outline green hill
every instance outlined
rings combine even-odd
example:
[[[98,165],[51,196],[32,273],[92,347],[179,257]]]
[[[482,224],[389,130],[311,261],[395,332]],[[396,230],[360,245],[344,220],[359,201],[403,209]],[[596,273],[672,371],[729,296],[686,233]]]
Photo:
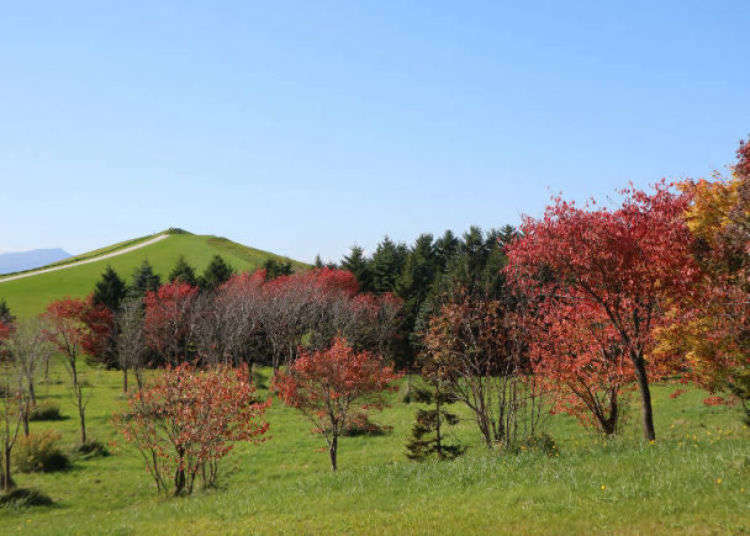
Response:
[[[0,299],[6,299],[12,312],[21,317],[28,316],[42,312],[49,301],[67,296],[80,297],[88,295],[106,267],[110,264],[121,277],[129,282],[133,272],[144,260],[148,260],[164,280],[182,254],[198,273],[203,271],[214,255],[220,255],[237,271],[253,270],[270,258],[282,261],[289,260],[295,269],[305,269],[308,265],[275,254],[245,246],[220,237],[205,235],[198,235],[170,230],[104,247],[38,270],[84,261],[89,263],[3,282],[7,274],[0,277]],[[94,261],[90,259],[124,250],[153,239],[164,234],[168,235],[164,239],[112,257]],[[25,273],[31,275],[36,270]]]

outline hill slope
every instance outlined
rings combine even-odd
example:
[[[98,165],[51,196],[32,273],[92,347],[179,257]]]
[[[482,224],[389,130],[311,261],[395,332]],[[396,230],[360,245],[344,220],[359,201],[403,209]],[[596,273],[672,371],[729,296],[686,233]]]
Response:
[[[53,249],[38,249],[20,252],[12,252],[0,254],[0,274],[31,269],[57,262],[70,257],[70,254],[59,248]]]
[[[195,235],[187,233],[170,233],[164,239],[133,249],[137,245],[165,233],[158,233],[148,237],[124,242],[75,257],[52,266],[64,265],[64,269],[39,273],[29,273],[25,278],[3,281],[0,276],[0,299],[5,298],[13,313],[22,317],[42,312],[49,301],[67,296],[81,297],[89,294],[108,264],[124,279],[129,281],[133,272],[144,260],[148,260],[164,280],[182,254],[199,273],[204,270],[214,255],[220,255],[237,271],[253,270],[269,258],[280,260],[290,260],[296,270],[308,266],[303,263],[236,243],[224,238],[207,235]],[[69,266],[65,265],[81,261],[86,263]],[[50,269],[49,265],[39,270]]]

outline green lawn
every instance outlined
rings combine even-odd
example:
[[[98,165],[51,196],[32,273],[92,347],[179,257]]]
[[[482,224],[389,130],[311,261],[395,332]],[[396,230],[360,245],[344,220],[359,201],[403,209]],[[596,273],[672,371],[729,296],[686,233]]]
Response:
[[[43,311],[49,301],[67,296],[82,297],[92,292],[96,282],[109,264],[128,282],[133,271],[146,259],[154,266],[156,272],[165,278],[181,254],[200,272],[206,267],[214,255],[219,254],[237,271],[252,270],[259,266],[268,258],[285,259],[274,254],[244,246],[223,238],[203,235],[183,234],[172,234],[165,239],[137,250],[104,260],[7,282],[0,282],[0,299],[5,298],[13,313],[21,317],[32,315]],[[154,237],[152,236],[101,249],[98,253],[108,253],[112,248],[120,249]],[[295,269],[307,266],[292,260]],[[78,257],[90,258],[91,254],[84,254]]]
[[[309,433],[310,424],[276,401],[269,412],[270,440],[258,446],[240,446],[226,460],[219,490],[199,491],[187,498],[159,497],[136,452],[120,442],[110,457],[76,461],[72,470],[63,473],[16,475],[19,486],[40,488],[57,502],[54,507],[0,511],[1,534],[181,534],[488,534],[750,534],[750,432],[741,425],[736,409],[703,406],[703,393],[692,391],[675,400],[668,398],[674,387],[655,387],[656,422],[659,439],[653,446],[640,440],[638,413],[633,411],[623,436],[610,442],[583,430],[569,417],[553,416],[548,429],[558,443],[560,455],[554,459],[533,451],[516,455],[486,452],[471,421],[465,413],[454,435],[471,446],[468,455],[455,462],[421,464],[405,460],[404,446],[417,406],[396,403],[373,420],[395,427],[392,433],[386,436],[345,438],[340,445],[340,472],[331,473],[321,439]],[[91,383],[89,417],[91,436],[106,442],[118,439],[109,418],[122,404],[119,373],[87,369],[85,378]],[[73,402],[63,382],[40,386],[44,398],[58,400],[66,415],[75,416]],[[63,433],[65,444],[71,448],[77,438],[77,421],[73,418],[62,422],[32,423],[34,429],[53,428]],[[56,382],[64,379],[62,368],[54,373]]]

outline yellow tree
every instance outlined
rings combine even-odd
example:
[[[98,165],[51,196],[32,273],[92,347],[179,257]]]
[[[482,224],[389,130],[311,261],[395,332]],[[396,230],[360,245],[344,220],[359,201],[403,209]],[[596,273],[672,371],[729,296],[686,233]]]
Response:
[[[695,306],[688,311],[672,312],[683,316],[683,321],[675,324],[662,334],[659,351],[684,353],[691,377],[700,385],[712,391],[729,389],[742,403],[746,413],[746,420],[750,425],[750,409],[747,405],[750,398],[750,143],[741,142],[737,152],[738,160],[730,178],[715,176],[713,180],[685,181],[680,187],[690,195],[691,202],[685,216],[688,226],[694,237],[693,252],[704,273]]]

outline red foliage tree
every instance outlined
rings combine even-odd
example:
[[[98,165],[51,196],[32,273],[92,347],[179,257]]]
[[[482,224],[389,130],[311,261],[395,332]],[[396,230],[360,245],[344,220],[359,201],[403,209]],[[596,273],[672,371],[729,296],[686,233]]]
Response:
[[[699,271],[690,254],[690,233],[683,219],[688,200],[685,196],[674,193],[662,180],[651,194],[631,188],[623,191],[624,201],[617,210],[589,207],[581,209],[558,198],[540,220],[526,218],[521,228],[523,237],[506,247],[509,260],[506,272],[531,295],[550,301],[549,308],[556,305],[575,307],[592,320],[603,319],[616,335],[617,342],[631,361],[641,396],[644,436],[651,441],[655,438],[649,380],[649,375],[658,377],[663,371],[648,357],[654,345],[654,329],[667,320],[663,306],[666,302],[679,300],[693,293],[695,281]],[[557,361],[559,356],[549,355]]]
[[[5,324],[1,322],[0,323],[0,341],[7,339],[10,334],[11,330],[11,326]]]
[[[133,394],[129,400],[128,414],[115,417],[115,423],[128,441],[134,444],[142,455],[148,470],[160,491],[172,491],[175,495],[192,493],[196,477],[202,478],[204,486],[213,486],[216,482],[219,462],[232,450],[234,442],[260,442],[270,426],[262,418],[271,401],[256,402],[255,390],[245,371],[222,367],[201,372],[189,364],[183,363],[174,368],[168,367],[153,385]]]
[[[369,408],[381,409],[385,404],[383,392],[391,388],[391,384],[402,376],[383,363],[381,357],[366,351],[356,353],[344,339],[336,338],[329,349],[312,352],[301,351],[301,356],[284,372],[280,371],[274,376],[273,387],[284,403],[298,410],[311,420],[317,432],[323,435],[328,446],[332,470],[337,470],[338,440],[356,409],[363,411]]]
[[[554,410],[564,412],[574,416],[587,425],[593,425],[607,435],[615,433],[621,413],[622,396],[634,382],[635,376],[632,362],[623,350],[615,329],[607,319],[602,317],[602,311],[580,303],[547,302],[539,306],[533,317],[527,320],[530,362],[534,373],[545,379],[552,391],[556,393]]]
[[[144,298],[145,309],[144,324],[144,333],[147,344],[155,351],[159,353],[166,363],[175,364],[189,357],[188,346],[190,341],[191,327],[191,312],[193,304],[198,293],[198,289],[184,282],[176,281],[162,286],[156,291],[149,291]]]
[[[92,294],[85,302],[85,306],[81,309],[79,318],[86,328],[81,341],[81,349],[88,355],[94,357],[100,357],[107,351],[110,346],[110,338],[112,337],[115,324],[114,314],[104,305],[94,303]]]

